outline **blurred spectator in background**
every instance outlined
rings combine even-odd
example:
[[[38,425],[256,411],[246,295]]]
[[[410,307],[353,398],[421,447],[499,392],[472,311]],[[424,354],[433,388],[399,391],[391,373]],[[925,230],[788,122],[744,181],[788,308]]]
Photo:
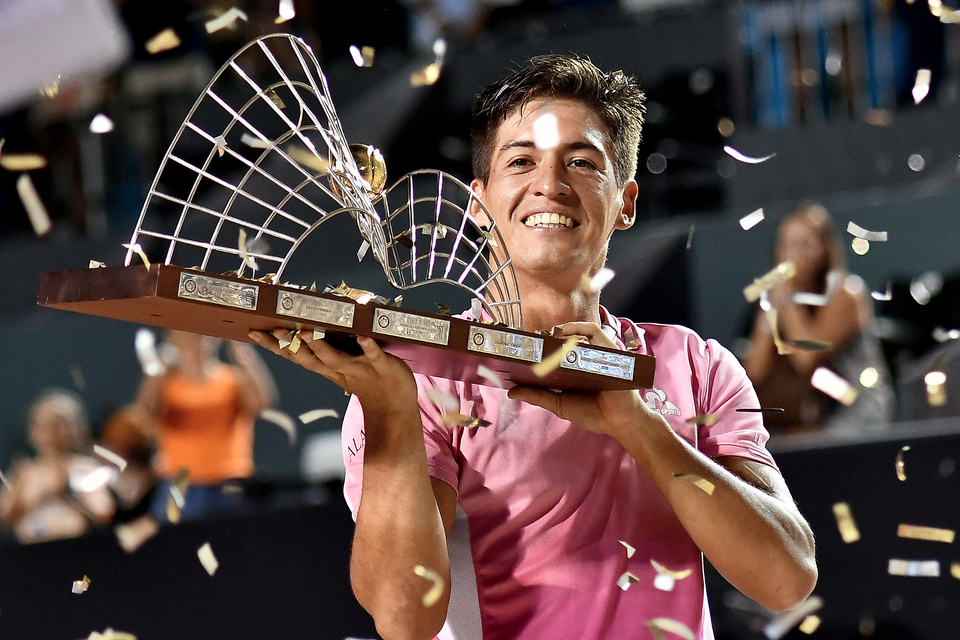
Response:
[[[167,509],[175,479],[182,469],[188,471],[190,485],[178,514],[184,519],[195,518],[208,514],[235,511],[243,506],[244,499],[236,484],[254,473],[253,449],[255,420],[262,410],[274,403],[277,395],[275,384],[266,366],[250,345],[233,342],[226,342],[231,363],[222,362],[217,355],[221,341],[210,337],[171,330],[167,335],[168,365],[166,371],[143,379],[137,402],[138,408],[148,418],[157,439],[156,469],[163,478],[152,504],[151,514],[161,522],[168,522]]]
[[[116,504],[115,523],[125,523],[147,514],[158,484],[158,477],[152,465],[153,446],[147,423],[147,419],[136,405],[128,405],[111,414],[103,426],[98,441],[102,446],[118,455],[126,461],[126,465],[109,487]]]
[[[5,528],[12,530],[18,541],[28,543],[80,536],[95,526],[108,524],[114,513],[113,502],[104,482],[87,482],[100,466],[96,460],[81,453],[89,444],[88,420],[85,407],[79,396],[67,390],[51,389],[41,394],[30,407],[28,422],[28,438],[37,455],[33,458],[17,461],[9,478],[10,484],[0,491],[0,518]]]
[[[874,320],[872,302],[862,279],[846,271],[843,248],[828,211],[819,204],[805,202],[788,215],[778,227],[775,250],[776,264],[791,261],[797,266],[795,275],[769,291],[769,304],[776,313],[778,330],[783,341],[806,341],[808,345],[788,347],[791,353],[779,355],[768,319],[762,309],[757,314],[743,364],[757,391],[762,407],[783,407],[784,413],[766,413],[765,424],[773,432],[790,432],[816,429],[857,428],[877,428],[888,424],[894,417],[895,409],[891,378],[879,341],[872,329]],[[820,365],[829,368],[851,383],[858,392],[857,399],[849,406],[840,404],[811,385],[811,375]],[[821,349],[811,349],[811,341],[823,341]]]

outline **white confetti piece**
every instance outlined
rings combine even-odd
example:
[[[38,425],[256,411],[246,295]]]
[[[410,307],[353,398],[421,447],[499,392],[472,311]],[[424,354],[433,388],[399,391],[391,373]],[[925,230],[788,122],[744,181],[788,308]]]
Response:
[[[626,554],[628,559],[632,558],[636,551],[634,547],[628,543],[624,541],[620,540],[619,543],[624,546],[626,550]]]
[[[219,564],[208,541],[197,550],[197,556],[204,568],[210,576],[214,575],[218,568]]]
[[[918,104],[926,98],[929,93],[931,77],[931,70],[929,69],[922,68],[917,70],[914,85],[911,91],[915,104]]]
[[[856,237],[872,242],[886,242],[888,238],[888,233],[885,231],[871,231],[861,227],[852,221],[849,221],[846,229],[848,233]]]
[[[822,598],[818,596],[811,596],[801,605],[795,609],[782,613],[774,618],[764,626],[764,633],[768,640],[778,640],[798,624],[806,617],[821,608],[823,604]]]
[[[219,156],[222,157],[226,150],[228,145],[224,135],[222,134],[216,137],[213,142],[214,142],[215,148]]]
[[[37,236],[42,236],[49,232],[52,226],[48,213],[34,186],[32,181],[28,174],[24,173],[18,177],[16,184],[17,191],[34,231]]]
[[[95,260],[90,260],[88,264],[88,269],[102,268],[106,268],[106,264],[104,262]]]
[[[145,44],[145,48],[150,54],[154,54],[180,47],[181,41],[176,32],[172,28],[167,28],[154,36]]]
[[[758,164],[766,161],[774,157],[777,154],[773,153],[766,156],[760,157],[750,157],[740,152],[731,146],[723,146],[724,153],[725,152],[734,159],[747,164]]]
[[[127,243],[123,243],[122,246],[132,252],[137,254],[140,258],[145,267],[148,269],[150,268],[150,262],[140,243],[135,243],[131,244]]]
[[[91,582],[88,576],[84,575],[82,579],[73,581],[72,588],[72,594],[81,594],[87,591]]]
[[[680,622],[669,618],[660,617],[647,621],[644,623],[656,640],[666,640],[665,632],[669,632],[674,634],[685,640],[695,640],[694,634],[687,626]]]
[[[241,142],[246,145],[252,148],[263,149],[268,149],[274,146],[271,142],[258,138],[247,133],[243,133],[241,136]]]
[[[288,21],[294,18],[296,14],[296,12],[293,0],[280,0],[278,8],[278,15],[275,19],[275,24],[280,24]]]
[[[940,577],[940,564],[938,560],[911,560],[890,558],[888,562],[888,574],[893,575],[911,577]]]
[[[115,527],[114,532],[122,549],[127,553],[133,553],[144,543],[158,533],[159,529],[159,524],[151,517],[147,515],[139,518],[129,523],[119,525]]]
[[[625,572],[617,579],[617,586],[621,588],[624,591],[628,590],[631,585],[635,583],[639,582],[639,578],[631,572]]]
[[[585,273],[583,277],[582,289],[589,293],[599,293],[613,278],[616,272],[606,267],[604,267],[591,277],[589,277]]]
[[[550,150],[555,148],[559,145],[560,137],[557,118],[554,113],[547,111],[538,116],[533,124],[533,132],[534,144],[537,149],[544,150]]]
[[[324,339],[325,337],[325,331],[321,329],[314,329],[312,337],[313,340],[317,340]]]
[[[6,476],[1,470],[0,473],[0,480],[6,489],[11,491],[14,489]]]
[[[907,476],[905,470],[905,453],[912,448],[908,445],[904,445],[898,452],[895,459],[895,472],[899,481],[903,482],[907,480]]]
[[[443,412],[456,412],[460,410],[460,402],[458,398],[451,394],[432,386],[427,388],[425,394],[430,401]]]
[[[71,473],[69,476],[69,485],[71,490],[77,493],[90,493],[99,490],[115,481],[118,476],[118,470],[110,466],[101,465],[96,467],[92,470],[80,473]]]
[[[136,636],[130,633],[112,630],[112,628],[108,628],[102,632],[92,632],[85,640],[137,640]]]
[[[811,382],[812,386],[845,405],[850,407],[857,398],[858,392],[851,384],[834,372],[824,367],[818,367],[814,372],[811,378]]]
[[[481,363],[477,368],[477,375],[488,381],[494,386],[503,389],[503,384],[499,377],[495,372]]]
[[[443,593],[444,581],[440,574],[433,570],[418,564],[413,569],[415,574],[432,582],[430,589],[424,595],[422,599],[423,606],[428,607],[432,606],[438,602]]]
[[[338,411],[331,409],[316,409],[299,414],[300,421],[304,424],[308,424],[324,418],[338,418],[339,416]]]
[[[357,252],[357,258],[358,262],[361,262],[367,253],[371,245],[365,239],[361,244]]]
[[[573,351],[578,341],[577,336],[572,336],[565,341],[563,345],[549,356],[540,362],[535,364],[531,367],[534,374],[539,377],[544,377],[559,367],[566,355]]]
[[[738,222],[743,230],[749,230],[761,222],[764,218],[764,213],[762,208],[759,208],[743,217]]]
[[[145,376],[154,377],[160,375],[166,371],[166,367],[157,351],[155,334],[151,330],[144,328],[140,328],[135,335],[135,352],[143,372]]]
[[[431,63],[422,69],[411,74],[410,79],[411,85],[415,87],[420,86],[427,86],[435,84],[439,78],[440,74],[440,66],[436,63]]]
[[[279,410],[271,408],[265,408],[260,412],[259,417],[278,426],[287,433],[291,445],[295,445],[297,438],[297,427],[295,421],[287,414]]]
[[[876,291],[872,291],[871,296],[874,300],[881,301],[890,301],[892,298],[892,287],[890,283],[888,283],[884,292]]]
[[[759,299],[762,293],[768,291],[777,285],[793,277],[796,272],[796,264],[790,260],[779,264],[761,277],[755,279],[751,284],[744,288],[743,292],[747,302],[753,302]]]
[[[249,255],[249,251],[247,243],[247,234],[245,229],[240,229],[238,236],[238,246],[239,254],[244,264],[255,271],[258,269],[258,265],[253,257]]]
[[[207,33],[211,34],[226,28],[235,28],[237,20],[248,21],[248,16],[242,11],[236,7],[232,7],[220,15],[206,22],[205,27]]]
[[[97,134],[105,134],[114,130],[114,123],[109,117],[102,113],[97,113],[92,119],[89,125],[90,132]]]
[[[115,465],[121,472],[127,467],[127,462],[124,458],[112,451],[98,444],[93,444],[93,451],[102,458]]]
[[[368,68],[373,66],[375,52],[375,48],[368,46],[358,47],[355,45],[350,45],[349,51],[355,65],[362,68],[364,67]]]

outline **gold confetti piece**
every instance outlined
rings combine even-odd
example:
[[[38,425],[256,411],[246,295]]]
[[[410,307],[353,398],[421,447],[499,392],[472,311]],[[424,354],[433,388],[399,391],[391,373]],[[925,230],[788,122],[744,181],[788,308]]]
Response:
[[[118,467],[121,472],[126,468],[127,462],[124,458],[112,451],[98,444],[93,444],[93,451],[99,456]]]
[[[879,381],[879,373],[875,367],[866,367],[861,372],[858,379],[859,383],[865,388],[876,388]]]
[[[764,634],[768,640],[778,640],[785,635],[793,628],[805,618],[821,608],[823,604],[822,598],[818,596],[811,596],[805,602],[795,609],[781,613],[767,623],[763,629]]]
[[[689,482],[709,495],[713,494],[716,486],[711,482],[698,475],[681,473],[674,473],[674,478],[688,482]]]
[[[922,68],[917,70],[914,86],[911,91],[915,104],[919,104],[929,93],[931,77],[931,70],[929,69]]]
[[[146,43],[145,48],[149,54],[155,54],[176,48],[181,45],[181,41],[176,32],[171,28],[167,28],[156,35]]]
[[[499,246],[494,236],[489,232],[481,228],[480,233],[485,239],[487,243],[496,248]]]
[[[905,471],[905,463],[904,456],[906,452],[910,450],[910,445],[905,445],[897,452],[895,463],[895,469],[897,477],[900,481],[906,481],[907,477]]]
[[[99,268],[106,268],[106,264],[103,262],[94,260],[90,260],[88,264],[88,268],[90,269]]]
[[[477,368],[477,375],[488,381],[493,385],[503,390],[503,384],[499,377],[495,372],[481,363]]]
[[[0,472],[0,481],[6,488],[7,489],[12,491],[13,489],[12,485],[11,484],[5,475],[1,470]]]
[[[150,267],[150,262],[140,243],[132,243],[134,244],[123,243],[122,246],[127,249],[137,254],[140,258],[146,268],[149,269]]]
[[[259,413],[259,418],[263,419],[274,424],[282,429],[287,433],[291,446],[295,444],[297,439],[297,427],[295,422],[289,415],[282,411],[271,408],[265,408]]]
[[[731,146],[728,145],[723,148],[724,152],[725,152],[734,159],[747,164],[758,164],[766,161],[774,157],[777,154],[773,153],[763,157],[751,157],[743,154]]]
[[[40,90],[40,94],[48,98],[52,98],[56,97],[59,93],[61,76],[58,74],[57,78],[49,83],[43,86]]]
[[[299,417],[300,421],[305,425],[324,418],[338,418],[339,416],[338,411],[331,409],[316,409],[300,414]]]
[[[950,569],[952,577],[956,579],[960,580],[960,563],[955,562],[951,564],[951,569]]]
[[[628,559],[632,558],[636,551],[634,547],[628,543],[624,541],[620,540],[620,544],[624,546],[626,550],[626,554]]]
[[[457,426],[470,429],[489,426],[491,422],[475,417],[468,416],[454,412],[449,413],[442,413],[441,420],[446,426]]]
[[[680,622],[669,618],[660,617],[647,621],[644,623],[656,640],[667,640],[666,632],[670,632],[678,636],[684,640],[695,640],[694,634],[687,626]]]
[[[435,605],[440,599],[443,594],[444,583],[444,579],[435,571],[418,564],[414,566],[413,570],[415,574],[432,582],[430,589],[424,595],[422,599],[423,606],[428,607]]]
[[[764,218],[764,213],[762,208],[758,208],[758,209],[740,219],[739,224],[743,230],[749,230],[761,222]]]
[[[798,627],[798,630],[808,635],[814,633],[819,627],[821,623],[821,617],[814,615],[808,615],[801,623]]]
[[[81,594],[87,591],[91,582],[88,576],[84,575],[82,579],[74,581],[72,587],[72,594]]]
[[[48,213],[34,186],[32,181],[28,174],[24,173],[18,177],[16,184],[18,194],[30,221],[34,231],[37,236],[42,236],[49,232],[52,226]]]
[[[210,576],[214,575],[218,568],[219,564],[213,552],[209,542],[205,542],[197,551],[198,558],[204,568]]]
[[[156,534],[159,530],[159,525],[152,517],[146,515],[128,523],[117,525],[114,530],[115,534],[122,549],[127,553],[133,553],[144,543]]]
[[[186,495],[189,487],[189,470],[185,468],[181,468],[169,490],[169,495],[166,506],[167,517],[170,522],[175,524],[179,523],[182,510],[185,504]]]
[[[911,560],[890,558],[888,562],[888,575],[894,575],[912,577],[940,577],[940,563],[936,560]]]
[[[280,24],[288,21],[294,18],[296,14],[296,12],[293,0],[280,0],[278,10],[278,15],[275,19],[275,24]]]
[[[705,426],[712,426],[717,423],[718,418],[715,414],[709,413],[699,413],[687,420],[687,424],[693,424]]]
[[[116,631],[111,628],[107,628],[104,632],[92,632],[85,640],[137,640],[135,635],[125,632]]]
[[[630,341],[627,345],[628,349],[635,350],[639,348],[640,347],[640,343],[636,340],[635,339]]]
[[[227,149],[227,142],[224,135],[221,134],[214,139],[215,148],[219,156],[222,157]]]
[[[849,221],[847,227],[847,233],[859,238],[872,242],[886,242],[888,239],[888,233],[885,231],[870,231],[858,225],[852,221]]]
[[[238,20],[248,21],[248,16],[242,11],[236,7],[232,7],[220,15],[206,22],[205,27],[207,33],[211,34],[226,28],[235,28]]]
[[[624,573],[617,579],[617,584],[624,592],[633,584],[639,582],[639,578],[635,575],[629,571]]]
[[[286,153],[294,160],[301,165],[315,171],[320,175],[326,174],[330,168],[330,163],[326,159],[322,158],[315,153],[298,146],[290,145],[286,149]]]
[[[811,378],[811,382],[812,386],[845,405],[851,406],[858,396],[857,390],[848,382],[834,372],[824,367],[818,367],[814,372]]]
[[[435,303],[436,306],[440,314],[448,316],[452,315],[451,309],[447,305],[440,303]]]
[[[943,343],[952,340],[960,339],[960,329],[952,329],[948,331],[938,326],[932,331],[932,337],[939,343]]]
[[[355,65],[359,67],[372,67],[373,65],[375,53],[375,48],[368,46],[358,47],[355,45],[350,45],[349,51]]]
[[[841,537],[845,543],[852,543],[860,540],[860,534],[848,504],[843,502],[833,504],[833,511]]]
[[[421,70],[411,74],[410,79],[411,85],[415,87],[422,86],[427,86],[435,84],[439,78],[440,74],[440,66],[436,63],[431,63]]]
[[[114,123],[109,117],[102,113],[97,113],[92,119],[89,125],[90,132],[96,134],[105,134],[114,130]]]
[[[898,537],[902,538],[949,543],[953,543],[955,536],[955,531],[951,529],[947,529],[916,525],[906,524],[899,524],[897,531]]]
[[[539,377],[544,377],[554,370],[559,367],[568,354],[572,352],[578,342],[578,338],[574,336],[567,339],[562,346],[540,362],[532,365],[532,370],[535,375]]]
[[[666,567],[655,560],[651,559],[650,562],[657,572],[658,574],[668,576],[675,580],[681,580],[686,578],[692,574],[692,569],[678,570],[680,571],[671,570]]]
[[[771,270],[759,278],[755,279],[751,284],[744,288],[743,292],[747,302],[756,302],[760,297],[761,293],[768,291],[777,285],[793,277],[796,272],[796,265],[791,261],[786,261],[779,264]]]
[[[800,340],[784,340],[782,341],[784,345],[805,351],[826,351],[832,349],[832,344],[829,340],[813,339],[804,339]]]
[[[264,93],[266,97],[272,101],[279,109],[285,109],[285,104],[278,94],[272,89],[267,89]]]
[[[537,149],[544,150],[550,150],[555,148],[559,145],[560,139],[560,135],[558,129],[558,121],[556,116],[553,112],[547,111],[537,117],[533,124],[533,132],[534,144]]]
[[[581,289],[586,293],[599,293],[613,278],[615,274],[613,270],[606,267],[604,267],[591,277],[588,274],[584,273],[581,279]]]
[[[943,406],[947,403],[946,386],[946,374],[938,370],[934,370],[929,372],[925,375],[924,380],[926,387],[928,404],[931,406]]]

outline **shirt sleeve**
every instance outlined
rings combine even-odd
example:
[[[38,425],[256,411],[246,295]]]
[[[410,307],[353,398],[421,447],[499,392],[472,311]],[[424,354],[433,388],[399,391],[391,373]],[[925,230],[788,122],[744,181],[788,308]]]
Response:
[[[763,424],[762,412],[738,412],[738,409],[756,409],[760,407],[756,392],[743,367],[731,352],[715,340],[711,339],[701,343],[703,369],[697,373],[702,384],[700,394],[703,412],[714,414],[718,418],[712,426],[703,426],[699,432],[699,447],[702,452],[712,458],[724,456],[737,456],[776,467],[773,457],[765,447],[770,435]]]
[[[429,475],[450,484],[456,491],[458,487],[459,467],[452,441],[453,430],[445,426],[440,418],[440,412],[427,397],[426,389],[435,384],[444,392],[457,398],[455,384],[444,380],[432,381],[424,376],[416,375],[423,432]],[[356,521],[362,491],[363,465],[365,446],[365,433],[362,407],[356,396],[352,396],[344,415],[341,434],[342,452],[345,465],[344,497],[353,517]]]

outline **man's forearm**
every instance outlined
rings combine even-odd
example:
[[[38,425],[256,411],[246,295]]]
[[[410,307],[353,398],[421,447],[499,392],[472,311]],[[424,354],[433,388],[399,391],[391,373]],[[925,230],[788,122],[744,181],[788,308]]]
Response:
[[[351,562],[351,581],[358,600],[374,618],[379,632],[386,640],[435,637],[445,619],[449,593],[449,569],[444,524],[429,477],[419,414],[415,419],[416,424],[388,424],[365,414],[366,444],[364,454],[363,485],[355,532]],[[432,585],[413,571],[418,564],[437,572],[444,580],[443,594],[436,603],[426,608],[422,598]]]

